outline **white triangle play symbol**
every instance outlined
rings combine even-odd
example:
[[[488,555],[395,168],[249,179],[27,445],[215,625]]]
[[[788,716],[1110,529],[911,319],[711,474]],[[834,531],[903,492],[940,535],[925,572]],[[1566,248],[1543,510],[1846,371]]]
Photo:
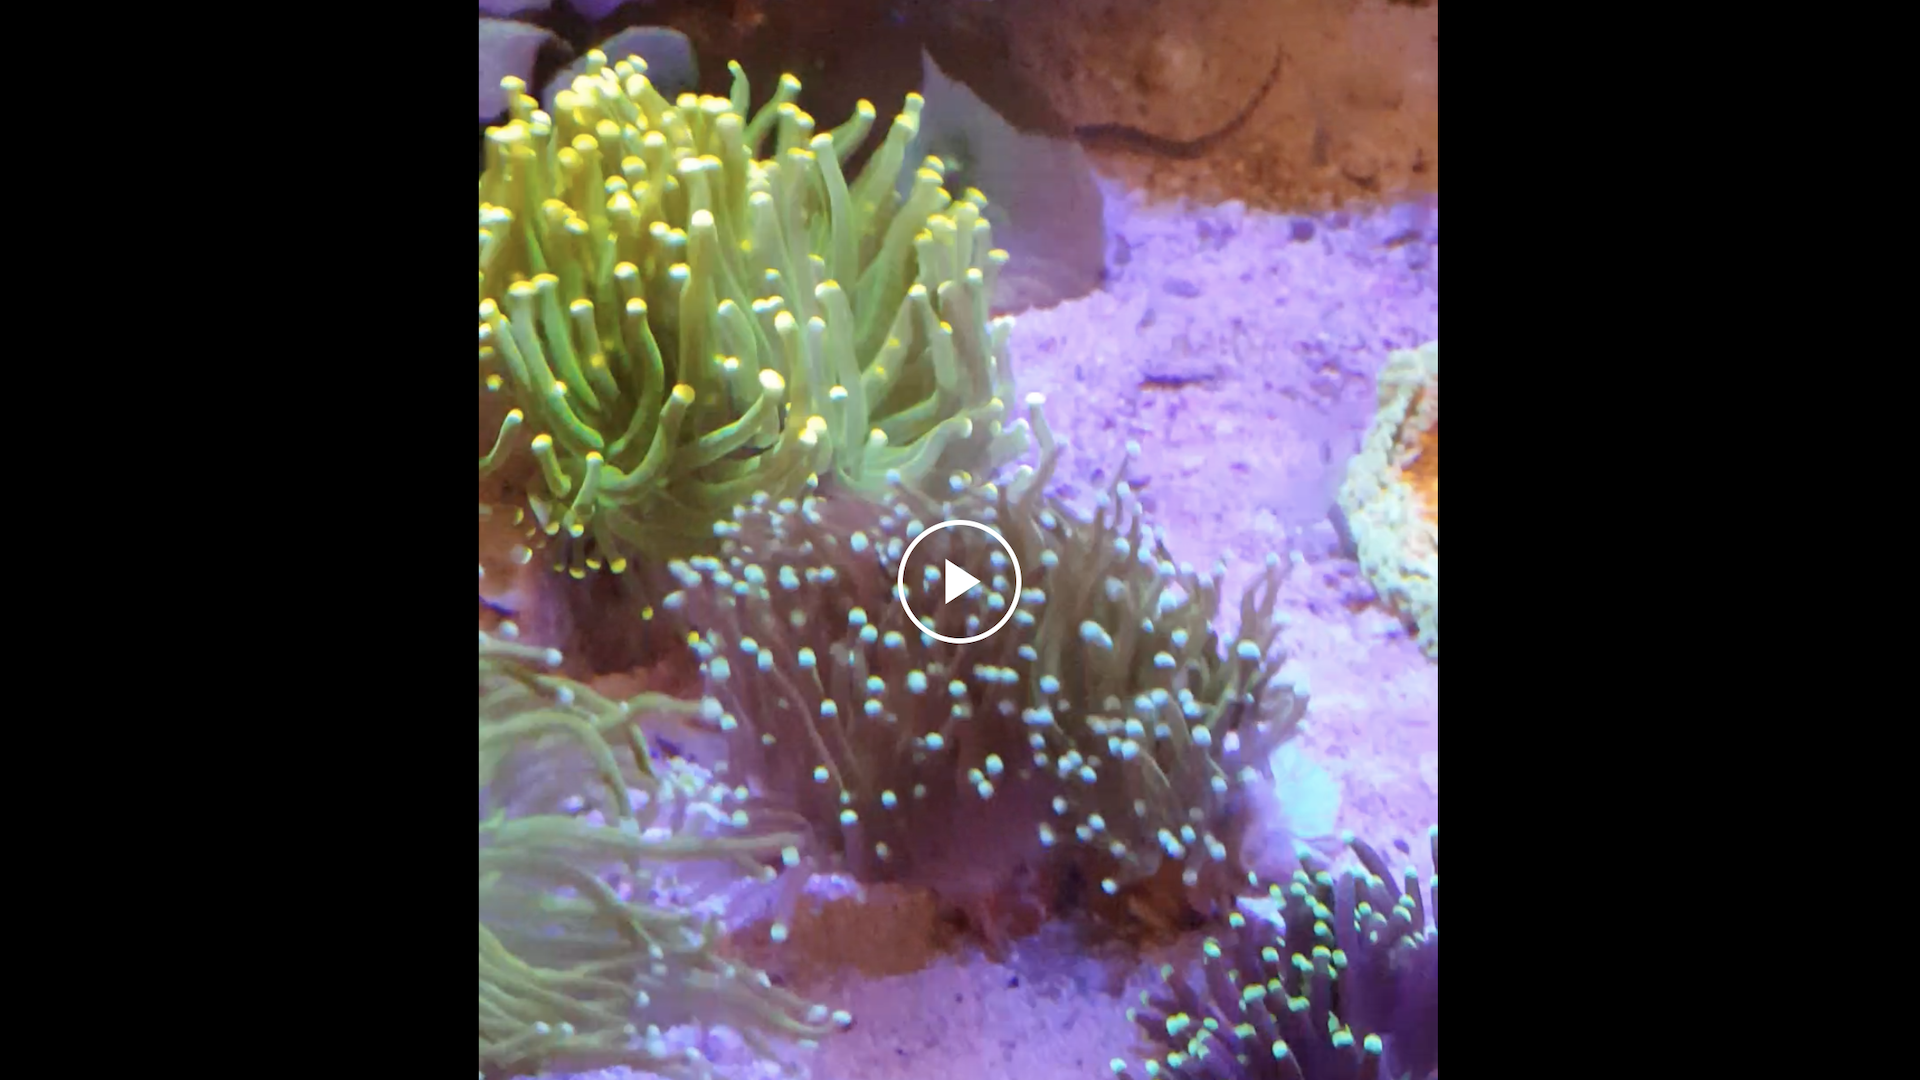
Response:
[[[950,602],[979,584],[979,580],[948,560],[944,563],[945,602]]]

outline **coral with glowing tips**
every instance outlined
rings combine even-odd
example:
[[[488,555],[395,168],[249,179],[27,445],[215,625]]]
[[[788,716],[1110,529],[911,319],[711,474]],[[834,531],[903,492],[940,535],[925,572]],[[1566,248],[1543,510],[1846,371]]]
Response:
[[[1424,896],[1413,867],[1396,876],[1372,847],[1348,834],[1345,838],[1361,866],[1337,877],[1307,851],[1288,884],[1268,886],[1269,899],[1277,904],[1279,927],[1258,914],[1233,913],[1225,932],[1203,942],[1198,984],[1172,965],[1163,968],[1164,993],[1147,996],[1127,1015],[1164,1053],[1146,1063],[1146,1075],[1157,1080],[1422,1080],[1438,1074],[1438,827],[1428,833],[1434,872]],[[1125,1060],[1114,1059],[1111,1070],[1122,1080],[1132,1080]]]
[[[714,522],[757,493],[783,499],[823,482],[828,489],[877,493],[895,479],[912,486],[959,469],[984,473],[1026,448],[1025,424],[1002,422],[1012,385],[1006,345],[1010,322],[989,317],[989,296],[1005,253],[993,247],[980,192],[948,193],[940,160],[927,157],[902,196],[895,185],[914,148],[921,98],[911,94],[877,150],[852,182],[841,171],[876,119],[869,102],[835,130],[816,133],[813,118],[793,104],[800,83],[786,75],[768,102],[751,112],[747,77],[735,63],[730,97],[658,94],[638,56],[612,64],[596,52],[593,70],[556,95],[553,115],[540,110],[519,79],[504,79],[512,120],[488,131],[480,188],[479,303],[482,509],[523,527],[533,547],[551,543],[554,566],[578,577],[603,566],[619,573],[637,556],[659,562],[715,549]]]
[[[643,709],[686,709],[687,704],[653,694],[630,702],[609,701],[582,685],[546,673],[561,662],[557,653],[482,633],[479,642],[479,1062],[482,1078],[628,1065],[678,1080],[704,1080],[712,1074],[698,1047],[674,1039],[675,1027],[727,1024],[763,1055],[772,1056],[767,1034],[810,1040],[844,1027],[850,1020],[772,985],[765,974],[726,960],[716,951],[721,927],[690,900],[717,883],[773,873],[764,866],[799,839],[782,815],[752,812],[746,790],[714,783],[681,761],[652,761],[636,722]]]
[[[692,639],[708,681],[707,721],[726,738],[728,760],[772,799],[809,819],[817,841],[857,878],[925,884],[978,916],[1024,868],[1067,868],[1108,897],[1158,876],[1202,912],[1245,882],[1237,851],[1248,808],[1241,786],[1262,775],[1272,748],[1292,733],[1306,706],[1305,696],[1273,679],[1281,660],[1273,609],[1284,563],[1276,558],[1242,601],[1240,639],[1227,646],[1210,627],[1219,603],[1218,581],[1171,561],[1122,480],[1088,521],[1044,495],[1056,450],[1035,402],[1030,420],[1043,448],[1040,469],[1023,468],[1003,486],[955,475],[942,499],[900,485],[881,500],[835,497],[756,501],[736,512],[720,554],[673,565],[680,589],[665,599],[702,629]],[[946,563],[985,569],[983,587],[941,603],[941,567]],[[954,640],[980,635],[1005,615],[1009,624],[977,641],[942,641],[913,624],[895,594],[902,581],[928,630]],[[956,518],[987,523],[1005,538],[1022,572],[984,531],[927,526]]]

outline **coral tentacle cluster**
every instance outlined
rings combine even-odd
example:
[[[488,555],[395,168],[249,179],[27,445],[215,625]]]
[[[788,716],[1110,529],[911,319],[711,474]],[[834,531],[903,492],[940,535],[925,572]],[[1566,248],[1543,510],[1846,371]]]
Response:
[[[655,695],[618,703],[550,672],[560,662],[557,653],[482,633],[479,640],[479,1059],[482,1076],[510,1077],[550,1069],[579,1070],[624,1064],[683,1080],[702,1080],[710,1074],[697,1046],[673,1042],[666,1033],[681,1025],[728,1023],[765,1054],[768,1033],[811,1040],[844,1026],[848,1019],[773,985],[765,974],[722,958],[718,921],[665,894],[697,890],[702,877],[766,874],[763,865],[799,839],[778,814],[755,814],[746,790],[718,784],[681,761],[655,762],[637,724],[642,711],[685,708],[685,703]]]
[[[1026,448],[1025,426],[1004,416],[1012,384],[1006,349],[1010,320],[989,317],[989,297],[1005,253],[993,247],[980,192],[948,193],[938,158],[924,158],[900,191],[918,130],[919,97],[911,94],[857,178],[842,171],[876,120],[870,103],[830,132],[793,103],[801,86],[789,75],[757,111],[737,63],[729,97],[659,94],[637,56],[611,64],[597,54],[596,66],[559,93],[549,116],[514,78],[505,81],[511,119],[486,133],[486,166],[478,188],[482,511],[508,516],[568,574],[623,569],[639,555],[660,561],[713,549],[712,523],[755,494],[786,498],[819,484],[865,493],[962,469],[983,472]]]
[[[1162,1054],[1146,1062],[1146,1076],[1168,1080],[1377,1080],[1423,1080],[1438,1073],[1438,826],[1428,832],[1434,871],[1424,894],[1414,868],[1395,874],[1374,848],[1348,834],[1345,838],[1361,865],[1336,877],[1308,851],[1287,883],[1267,886],[1273,917],[1235,912],[1223,934],[1205,939],[1195,970],[1162,967],[1163,991],[1145,995],[1128,1015]],[[1132,1080],[1126,1061],[1115,1058],[1110,1065],[1119,1080]]]
[[[940,499],[899,484],[883,499],[754,500],[725,525],[722,552],[672,565],[679,589],[665,599],[701,629],[691,636],[708,685],[705,719],[726,739],[728,761],[761,788],[808,818],[821,845],[858,878],[927,884],[963,907],[979,909],[1023,867],[1065,868],[1110,895],[1167,871],[1196,911],[1209,911],[1245,884],[1238,843],[1246,820],[1245,784],[1266,781],[1268,755],[1296,729],[1307,697],[1274,677],[1282,660],[1273,608],[1284,565],[1277,557],[1242,599],[1239,639],[1223,643],[1211,625],[1220,605],[1218,580],[1172,561],[1122,478],[1085,520],[1043,493],[1056,453],[1036,399],[1030,418],[1041,444],[1040,467],[1020,469],[1004,486],[955,475]],[[981,596],[939,603],[939,574],[946,563],[992,570]],[[1007,627],[977,642],[944,641],[914,625],[895,595],[900,580],[940,636],[970,638],[1014,608]],[[992,523],[1023,570],[1024,588],[1016,594],[1007,556],[984,531],[926,527],[955,518]]]

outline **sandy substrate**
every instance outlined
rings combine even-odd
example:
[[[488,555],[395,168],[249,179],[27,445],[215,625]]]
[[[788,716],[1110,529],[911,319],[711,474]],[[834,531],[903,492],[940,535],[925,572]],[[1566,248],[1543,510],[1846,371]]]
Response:
[[[1148,207],[1110,186],[1107,223],[1115,245],[1108,286],[1091,297],[1019,317],[1013,340],[1020,385],[1047,394],[1049,423],[1071,443],[1061,469],[1063,493],[1083,499],[1103,485],[1133,439],[1147,451],[1127,472],[1174,555],[1200,566],[1227,561],[1225,596],[1235,598],[1270,550],[1297,563],[1282,597],[1291,674],[1307,679],[1313,695],[1304,747],[1343,783],[1341,826],[1385,842],[1419,837],[1437,810],[1437,666],[1424,659],[1397,620],[1379,608],[1327,517],[1345,466],[1375,412],[1374,377],[1390,351],[1438,338],[1438,199],[1368,213],[1292,216],[1243,211],[1235,204],[1209,208]]]
[[[1296,217],[1225,208],[1149,207],[1109,186],[1112,279],[1094,296],[1020,317],[1014,339],[1020,384],[1047,394],[1049,423],[1066,442],[1060,490],[1079,501],[1105,486],[1129,439],[1148,450],[1129,471],[1176,558],[1204,565],[1225,558],[1228,597],[1235,597],[1269,550],[1296,564],[1283,594],[1290,675],[1309,681],[1313,696],[1303,754],[1334,777],[1342,796],[1336,824],[1370,838],[1391,859],[1396,838],[1423,851],[1425,827],[1437,819],[1437,672],[1394,618],[1379,608],[1326,518],[1338,478],[1374,409],[1373,378],[1389,352],[1437,338],[1437,202],[1360,214]],[[1099,1080],[1116,1054],[1134,1058],[1135,1035],[1123,1012],[1158,967],[1192,942],[1141,954],[1120,946],[1087,947],[1062,925],[1022,941],[1005,963],[990,962],[969,947],[936,948],[930,907],[918,898],[877,891],[863,904],[841,899],[801,922],[770,967],[792,988],[855,1014],[855,1028],[796,1058],[819,1080]],[[766,1075],[730,1038],[714,1037],[703,1048],[738,1077]]]

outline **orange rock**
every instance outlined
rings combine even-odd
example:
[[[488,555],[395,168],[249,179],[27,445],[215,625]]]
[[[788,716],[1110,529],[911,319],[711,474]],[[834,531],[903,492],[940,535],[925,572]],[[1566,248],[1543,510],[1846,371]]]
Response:
[[[1383,601],[1405,620],[1428,655],[1438,659],[1438,357],[1436,341],[1415,350],[1395,351],[1378,378],[1379,408],[1360,452],[1352,459],[1338,498],[1363,570]]]

